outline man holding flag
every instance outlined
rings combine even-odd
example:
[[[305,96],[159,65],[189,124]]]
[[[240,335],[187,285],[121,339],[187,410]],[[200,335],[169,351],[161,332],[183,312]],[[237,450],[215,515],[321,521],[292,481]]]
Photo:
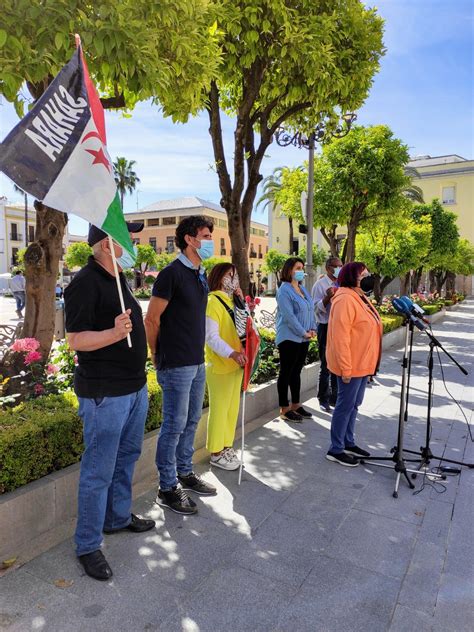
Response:
[[[66,325],[70,346],[78,352],[78,365],[75,377],[75,389],[79,399],[79,413],[83,419],[85,450],[82,458],[76,536],[77,554],[87,574],[99,580],[108,580],[113,573],[100,550],[102,531],[113,532],[125,529],[138,533],[155,527],[153,521],[140,519],[131,514],[131,485],[134,466],[140,452],[148,403],[145,372],[146,342],[141,309],[129,290],[121,271],[135,254],[129,232],[141,230],[140,226],[126,226],[106,145],[105,120],[101,102],[89,75],[78,36],[76,36],[77,49],[69,62],[58,74],[30,111],[9,134],[1,145],[0,169],[22,189],[53,209],[72,213],[90,222],[89,242],[93,249],[93,256],[65,291]]]

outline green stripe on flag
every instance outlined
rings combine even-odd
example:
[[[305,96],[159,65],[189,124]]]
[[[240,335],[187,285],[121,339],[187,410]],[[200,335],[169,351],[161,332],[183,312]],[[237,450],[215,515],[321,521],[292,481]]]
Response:
[[[132,255],[134,256],[134,251],[132,241],[126,225],[125,220],[121,206],[118,193],[117,191],[115,197],[107,210],[107,216],[101,227],[103,231],[108,233],[115,241]]]

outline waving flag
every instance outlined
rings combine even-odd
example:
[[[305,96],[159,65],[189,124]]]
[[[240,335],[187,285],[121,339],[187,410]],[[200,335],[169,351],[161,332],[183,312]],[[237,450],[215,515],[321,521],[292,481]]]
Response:
[[[252,377],[254,374],[258,366],[260,354],[260,338],[258,331],[252,318],[249,316],[247,320],[246,331],[245,354],[246,352],[247,361],[244,367],[243,385],[242,386],[243,391],[247,390]]]
[[[114,178],[112,163],[107,151],[104,112],[98,95],[89,75],[82,50],[79,45],[70,61],[58,74],[32,109],[9,134],[1,145],[0,169],[22,189],[52,208],[77,215],[100,228],[131,254],[135,253],[124,218]]]

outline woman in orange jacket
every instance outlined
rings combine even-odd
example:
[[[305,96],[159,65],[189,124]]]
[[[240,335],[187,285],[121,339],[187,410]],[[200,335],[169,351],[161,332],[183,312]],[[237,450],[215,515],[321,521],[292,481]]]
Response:
[[[356,457],[369,457],[369,453],[355,444],[354,429],[358,408],[362,403],[368,376],[376,374],[380,360],[383,328],[379,314],[368,300],[360,286],[361,280],[370,275],[364,263],[352,262],[344,265],[340,271],[338,278],[338,288],[331,302],[326,352],[327,364],[330,372],[337,376],[338,388],[338,396],[331,423],[331,446],[325,458],[331,461],[350,466],[357,466],[359,461]]]

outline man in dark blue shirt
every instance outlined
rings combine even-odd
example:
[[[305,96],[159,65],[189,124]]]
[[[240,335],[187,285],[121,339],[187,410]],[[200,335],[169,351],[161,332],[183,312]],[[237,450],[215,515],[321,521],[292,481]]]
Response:
[[[200,261],[213,255],[212,222],[202,216],[189,216],[182,220],[176,230],[175,242],[181,253],[175,260],[160,272],[155,282],[145,321],[147,338],[163,394],[162,412],[163,419],[157,446],[156,461],[160,477],[160,487],[157,498],[157,503],[181,514],[193,514],[197,512],[197,505],[184,490],[190,490],[200,495],[214,495],[217,490],[193,472],[192,462],[194,437],[202,412],[205,384],[204,350],[205,340],[205,318],[208,291],[207,280]]]

